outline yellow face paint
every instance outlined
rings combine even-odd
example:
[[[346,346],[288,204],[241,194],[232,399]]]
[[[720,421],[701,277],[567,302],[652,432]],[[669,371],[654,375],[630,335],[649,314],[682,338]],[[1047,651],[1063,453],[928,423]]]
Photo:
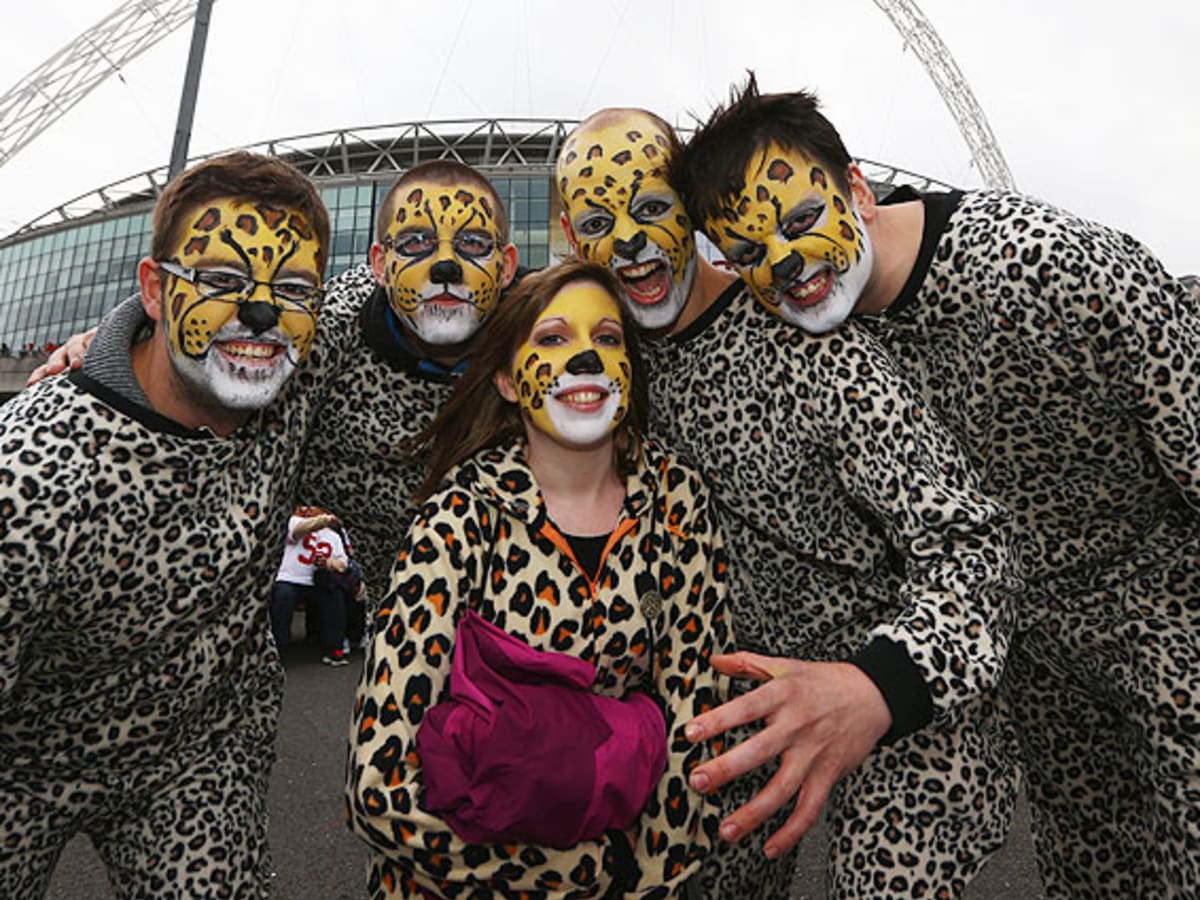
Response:
[[[581,256],[609,267],[620,278],[627,307],[641,327],[653,330],[667,327],[677,319],[687,299],[695,273],[695,243],[692,226],[681,201],[665,179],[670,143],[666,134],[646,116],[632,112],[606,125],[575,133],[565,144],[556,164],[558,184],[568,223]]]
[[[871,274],[873,255],[868,235],[848,193],[840,191],[831,172],[802,153],[772,144],[753,158],[746,169],[744,190],[704,224],[705,231],[749,285],[766,310],[813,333],[827,332],[849,317]]]
[[[570,283],[557,293],[536,321],[529,336],[515,355],[511,376],[520,405],[536,429],[571,446],[590,446],[611,434],[627,412],[630,393],[631,373],[617,301],[602,286],[588,280]]]
[[[393,200],[392,219],[382,242],[386,250],[385,283],[392,309],[422,340],[434,344],[455,344],[470,338],[494,307],[504,286],[505,239],[498,220],[495,197],[472,182],[444,184],[419,179],[406,186]]]
[[[324,250],[307,217],[293,209],[222,199],[196,206],[187,216],[168,258],[160,261],[162,321],[175,370],[229,408],[256,408],[266,403],[310,349],[316,331],[317,303],[308,290],[321,284]],[[192,281],[168,271],[162,263],[192,271]]]

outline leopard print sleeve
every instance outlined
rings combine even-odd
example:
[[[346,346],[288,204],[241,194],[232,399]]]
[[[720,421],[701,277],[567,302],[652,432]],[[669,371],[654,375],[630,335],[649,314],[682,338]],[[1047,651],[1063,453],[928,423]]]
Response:
[[[852,322],[841,330],[836,347],[837,369],[842,375],[838,389],[824,392],[827,408],[822,411],[838,478],[849,495],[867,506],[886,530],[890,543],[904,554],[904,578],[900,587],[899,614],[871,632],[872,638],[892,641],[905,651],[926,686],[935,716],[995,685],[1001,673],[1016,615],[1015,605],[1018,583],[1013,576],[1009,513],[978,491],[976,476],[956,441],[920,400],[904,375],[875,339]],[[890,385],[887,394],[863,392],[853,373],[869,371],[874,382]]]
[[[52,388],[53,380],[31,389],[6,404],[0,419],[0,553],[5,561],[0,570],[0,711],[4,710],[20,675],[21,662],[49,591],[54,563],[62,557],[64,533],[56,524],[57,512],[68,502],[67,486],[72,483],[59,455],[48,456],[39,450],[53,440],[56,444],[66,432],[62,423],[56,424],[33,412],[39,407],[59,406],[62,390]]]
[[[604,867],[605,841],[586,841],[564,851],[512,842],[492,845],[467,844],[440,817],[423,810],[422,774],[415,736],[427,709],[442,698],[449,677],[457,611],[478,591],[489,533],[494,527],[495,507],[455,488],[436,493],[423,507],[402,544],[392,571],[391,587],[376,616],[374,638],[369,648],[355,702],[348,770],[347,814],[350,827],[380,855],[372,862],[371,887],[383,896],[420,896],[421,888],[447,898],[474,896],[480,884],[494,883],[513,893],[527,892],[530,897],[589,895]],[[547,893],[546,886],[557,883],[563,888]],[[568,887],[574,880],[578,894]]]
[[[1200,321],[1183,285],[1170,276],[1150,250],[1129,235],[1046,208],[1035,220],[1048,234],[1026,251],[1029,289],[1043,292],[1071,333],[1077,372],[1097,391],[1137,420],[1161,467],[1192,507],[1200,510]],[[1088,265],[1088,255],[1111,261],[1105,266]]]
[[[641,817],[634,855],[641,875],[629,897],[686,897],[687,883],[717,839],[721,809],[716,796],[705,798],[688,788],[687,777],[698,764],[724,751],[723,739],[693,745],[683,732],[690,719],[723,703],[728,693],[728,681],[711,668],[711,655],[735,650],[727,610],[728,559],[705,489],[696,475],[673,467],[665,477],[679,482],[667,487],[662,610],[657,616],[656,689],[663,703],[669,745],[667,768]]]

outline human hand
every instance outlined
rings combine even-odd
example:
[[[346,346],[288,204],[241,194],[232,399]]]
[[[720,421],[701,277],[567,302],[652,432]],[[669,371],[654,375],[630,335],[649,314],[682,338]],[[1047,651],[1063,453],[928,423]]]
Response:
[[[98,329],[94,327],[86,332],[73,334],[60,346],[51,353],[45,362],[33,370],[28,377],[25,386],[29,387],[49,376],[61,373],[67,369],[77,369],[82,365],[87,349]]]
[[[347,561],[337,558],[329,558],[326,563],[326,567],[338,572],[343,572],[347,569],[348,565]]]
[[[693,789],[705,795],[778,756],[781,764],[770,780],[752,799],[725,818],[719,830],[723,839],[737,842],[796,796],[795,808],[783,826],[766,840],[764,851],[772,860],[793,847],[814,824],[834,784],[861,763],[891,726],[892,716],[878,688],[862,670],[852,664],[837,662],[810,662],[742,652],[712,657],[715,670],[732,677],[753,678],[763,683],[755,689],[693,719],[685,729],[691,742],[708,740],[735,727],[762,719],[765,726],[750,738],[695,769],[688,780]]]

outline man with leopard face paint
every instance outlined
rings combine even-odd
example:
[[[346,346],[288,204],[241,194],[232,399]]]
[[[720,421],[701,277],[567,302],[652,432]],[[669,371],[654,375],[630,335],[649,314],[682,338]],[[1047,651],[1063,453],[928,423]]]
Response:
[[[578,256],[609,266],[622,284],[627,307],[640,327],[651,332],[668,328],[678,320],[695,282],[698,264],[692,227],[677,196],[665,180],[666,165],[675,142],[673,131],[647,113],[632,116],[633,110],[603,110],[582,123],[566,140],[555,167],[563,203],[562,226]]]
[[[507,212],[489,181],[474,169],[450,159],[416,165],[398,178],[380,204],[369,262],[351,268],[327,282],[313,350],[297,377],[317,411],[294,438],[305,447],[295,501],[335,511],[352,537],[372,602],[382,599],[395,550],[407,529],[406,508],[424,476],[424,463],[407,452],[403,443],[426,426],[448,398],[465,365],[471,338],[517,274],[517,249],[509,242]],[[69,362],[66,349],[43,368],[51,372]]]
[[[393,556],[408,526],[407,508],[425,473],[424,462],[408,453],[403,442],[423,429],[447,400],[466,363],[471,340],[517,274],[517,250],[509,240],[507,212],[486,177],[461,162],[445,160],[418,165],[400,176],[380,204],[369,264],[354,267],[329,281],[318,338],[312,385],[321,397],[321,410],[310,431],[298,497],[338,513],[353,539],[373,603],[383,598]]]
[[[1021,572],[1027,582],[1004,682],[1020,739],[1041,876],[1050,897],[1194,897],[1200,877],[1200,743],[1194,724],[1200,710],[1200,323],[1185,290],[1144,246],[1125,235],[1019,194],[991,190],[920,194],[903,188],[878,203],[813,96],[803,92],[760,96],[753,79],[693,137],[671,173],[696,219],[733,262],[768,312],[810,332],[867,329],[881,341],[984,474],[983,487],[1014,515]]]
[[[275,555],[285,526],[300,444],[286,439],[311,415],[311,402],[292,375],[313,342],[329,233],[328,215],[313,184],[286,162],[239,152],[193,167],[167,185],[154,208],[151,254],[139,264],[141,296],[104,319],[82,369],[30,387],[0,411],[0,535],[5,561],[0,574],[0,846],[0,897],[42,898],[62,849],[76,834],[88,834],[122,896],[180,898],[223,896],[267,900],[272,873],[267,848],[266,796],[284,677],[267,622],[265,601],[272,574],[260,562]]]
[[[697,254],[685,205],[664,177],[680,148],[670,126],[643,110],[610,109],[592,115],[567,138],[556,171],[571,243],[621,276],[627,307],[655,332],[642,342],[651,374],[651,433],[695,462],[711,488],[724,522],[730,552],[735,635],[744,652],[713,660],[724,673],[766,684],[693,721],[688,736],[703,741],[735,727],[738,746],[692,772],[691,789],[707,794],[723,787],[725,848],[704,873],[707,896],[780,898],[789,892],[790,849],[815,820],[831,791],[830,896],[878,896],[880,884],[956,892],[987,858],[1005,832],[1018,777],[1003,737],[990,729],[1016,588],[1009,573],[1006,514],[982,494],[953,440],[925,410],[900,374],[867,376],[890,366],[882,348],[864,331],[810,339],[762,310],[738,279]],[[800,299],[844,297],[839,284],[861,278],[869,247],[849,215],[849,231],[833,222],[815,253],[828,261],[810,273]],[[957,826],[944,846],[933,841],[923,822],[951,811]],[[775,819],[765,844],[742,838],[796,797],[795,813]],[[646,247],[657,241],[669,265],[647,265]],[[919,796],[904,786],[918,775],[926,787]],[[778,754],[782,759],[775,776],[762,767]],[[662,287],[667,270],[682,296]]]

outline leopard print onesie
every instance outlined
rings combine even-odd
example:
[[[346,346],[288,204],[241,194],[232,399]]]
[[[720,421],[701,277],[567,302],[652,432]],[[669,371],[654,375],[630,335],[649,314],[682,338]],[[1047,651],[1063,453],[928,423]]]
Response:
[[[308,437],[298,495],[300,500],[338,513],[353,539],[355,554],[362,566],[372,604],[377,604],[385,592],[392,561],[409,522],[408,508],[413,494],[425,476],[424,465],[401,451],[401,442],[427,426],[451,394],[458,371],[448,371],[405,350],[402,337],[388,325],[386,293],[377,285],[369,266],[361,264],[329,281],[320,319],[317,344],[321,351],[320,407]]]
[[[0,408],[0,763],[0,897],[30,900],[43,896],[61,850],[77,832],[91,837],[119,898],[266,898],[271,870],[266,841],[266,795],[284,679],[265,615],[272,570],[261,561],[277,557],[287,517],[300,443],[287,439],[307,413],[307,399],[289,381],[278,403],[225,438],[189,429],[130,401],[84,371],[38,383]]]
[[[669,339],[648,341],[654,432],[696,465],[712,490],[728,539],[732,574],[731,603],[740,647],[768,654],[816,660],[854,660],[884,692],[896,724],[883,742],[832,794],[826,811],[831,839],[829,882],[832,897],[928,897],[944,890],[956,896],[1007,834],[1017,785],[1011,742],[994,707],[1012,624],[1016,584],[1008,575],[1009,537],[1004,510],[978,493],[966,461],[874,340],[855,325],[821,337],[808,336],[763,311],[740,282],[731,285],[697,321]],[[761,853],[766,827],[727,852],[709,879],[709,896],[786,898],[789,860],[768,866]],[[726,799],[727,809],[745,801],[764,776],[740,778]]]
[[[1023,603],[1006,679],[1020,727],[1040,870],[1049,897],[1200,897],[1200,494],[1200,321],[1188,297],[1148,250],[1131,238],[1026,197],[1004,192],[926,195],[926,233],[917,265],[900,297],[870,325],[974,459],[989,495],[1004,503],[1015,516],[1020,562],[1031,592]],[[917,199],[914,192],[888,199]]]
[[[372,897],[519,897],[535,900],[610,896],[683,897],[715,838],[719,810],[714,802],[689,790],[686,773],[721,745],[692,745],[682,728],[694,716],[724,700],[726,682],[708,665],[711,654],[733,648],[725,611],[727,562],[700,478],[648,440],[639,469],[628,476],[624,508],[594,577],[586,575],[548,515],[520,443],[481,452],[448,473],[444,487],[424,504],[401,547],[357,696],[348,779],[348,820],[374,851],[369,882]],[[631,866],[637,879],[620,891],[621,857],[630,855],[625,833],[616,832],[560,850],[514,842],[486,845],[465,843],[438,818],[422,809],[423,785],[415,734],[426,710],[446,695],[457,618],[468,608],[539,649],[574,654],[596,666],[595,691],[614,698],[648,684],[663,710],[670,743],[667,768],[636,824]]]

